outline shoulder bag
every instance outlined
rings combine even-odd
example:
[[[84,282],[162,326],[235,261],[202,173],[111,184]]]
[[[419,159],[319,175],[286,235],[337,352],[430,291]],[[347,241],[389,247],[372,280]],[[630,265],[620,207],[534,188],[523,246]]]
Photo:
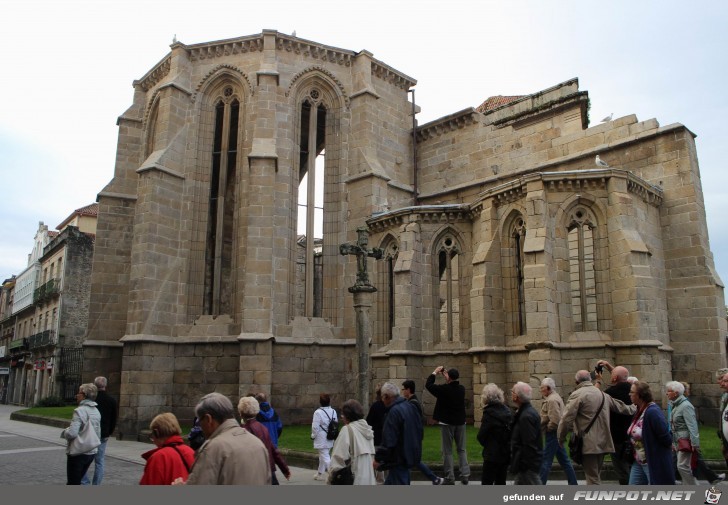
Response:
[[[82,422],[82,426],[77,437],[73,439],[69,442],[69,455],[74,456],[85,454],[95,449],[101,445],[101,441],[95,431],[90,420],[88,413],[85,422]],[[79,412],[79,418],[81,415]]]
[[[569,443],[569,450],[571,458],[574,462],[581,465],[583,462],[583,445],[584,437],[590,430],[601,411],[605,402],[605,397],[603,392],[602,395],[602,400],[599,408],[587,427],[581,435],[577,435],[577,432],[572,433]]]
[[[349,434],[349,453],[350,457],[346,466],[333,472],[331,478],[331,485],[353,485],[354,481],[354,475],[352,471],[353,456],[353,433],[351,427],[347,426]]]

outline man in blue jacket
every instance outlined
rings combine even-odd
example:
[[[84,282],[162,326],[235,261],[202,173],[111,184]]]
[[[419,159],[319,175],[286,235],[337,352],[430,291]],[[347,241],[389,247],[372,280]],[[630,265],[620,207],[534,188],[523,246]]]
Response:
[[[453,442],[455,442],[459,460],[460,482],[468,485],[470,473],[466,450],[466,439],[465,422],[466,418],[465,401],[465,388],[458,383],[459,373],[457,369],[453,368],[445,370],[444,366],[438,366],[427,379],[425,387],[437,399],[432,418],[439,423],[441,430],[441,446],[443,457],[443,469],[445,473],[445,484],[454,485],[454,467],[452,451]],[[435,384],[437,374],[442,374],[447,383],[440,385]]]
[[[387,413],[382,432],[382,445],[376,449],[375,460],[375,470],[389,470],[384,485],[410,485],[410,468],[417,466],[421,460],[422,448],[423,428],[418,408],[399,395],[399,389],[394,384],[387,382],[381,387],[381,397],[387,409]]]
[[[255,399],[259,402],[260,407],[260,411],[256,417],[256,420],[265,426],[269,432],[271,441],[274,447],[278,448],[278,439],[282,433],[283,427],[282,423],[279,417],[267,400],[266,393],[260,392],[255,395]]]

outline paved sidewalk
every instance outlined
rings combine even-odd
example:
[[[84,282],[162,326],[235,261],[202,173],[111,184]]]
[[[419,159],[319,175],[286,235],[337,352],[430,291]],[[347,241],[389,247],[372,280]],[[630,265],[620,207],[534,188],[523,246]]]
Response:
[[[60,438],[61,428],[11,420],[10,413],[25,408],[16,406],[0,405],[0,462],[6,481],[0,484],[30,485],[39,484],[65,484],[65,441]],[[145,462],[140,455],[153,448],[153,444],[127,440],[118,440],[111,438],[108,443],[106,452],[107,466],[103,484],[136,485],[141,477]],[[290,481],[286,481],[278,470],[277,474],[282,485],[326,485],[321,481],[313,480],[314,470],[300,467],[290,467],[292,476]],[[32,475],[39,481],[28,480]]]

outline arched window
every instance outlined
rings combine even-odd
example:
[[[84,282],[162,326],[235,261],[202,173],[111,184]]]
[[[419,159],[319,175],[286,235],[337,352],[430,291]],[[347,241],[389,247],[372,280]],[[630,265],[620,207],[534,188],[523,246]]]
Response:
[[[502,279],[504,291],[504,302],[505,336],[513,337],[525,334],[527,330],[526,322],[524,276],[524,246],[527,230],[525,221],[521,213],[516,213],[509,222],[504,233],[505,237],[502,252]]]
[[[215,103],[214,118],[214,130],[212,156],[212,168],[210,176],[209,215],[206,244],[204,308],[206,314],[217,315],[231,313],[232,295],[234,280],[232,273],[233,260],[234,221],[236,201],[237,148],[240,113],[240,103],[231,86],[223,88],[223,96]]]
[[[594,220],[586,207],[578,206],[570,213],[570,223],[568,227],[568,240],[571,306],[573,327],[573,331],[593,331],[598,329],[596,294]]]
[[[437,250],[439,309],[439,342],[456,342],[460,340],[460,302],[459,298],[460,288],[460,270],[459,259],[460,251],[454,236],[447,234],[441,239]]]
[[[394,271],[399,250],[398,245],[394,239],[392,239],[382,247],[384,252],[382,260],[376,263],[378,271],[378,277],[377,284],[378,288],[377,295],[378,316],[377,321],[377,326],[378,330],[374,341],[379,345],[386,345],[392,339],[395,322],[395,275]]]
[[[318,89],[312,88],[301,106],[301,116],[299,147],[300,151],[297,224],[297,233],[305,239],[298,241],[306,247],[299,264],[299,269],[304,280],[303,299],[303,315],[309,317],[322,317],[324,292],[323,287],[324,258],[323,251],[324,229],[324,191],[326,176],[326,121],[327,111],[325,105],[319,102],[321,94]]]

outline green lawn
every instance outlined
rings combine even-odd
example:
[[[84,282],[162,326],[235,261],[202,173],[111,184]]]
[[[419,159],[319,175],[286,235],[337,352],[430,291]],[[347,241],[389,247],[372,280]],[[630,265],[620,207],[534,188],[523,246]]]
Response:
[[[283,433],[279,440],[279,447],[299,451],[315,453],[310,436],[310,425],[288,425],[284,427]],[[723,460],[719,440],[716,435],[716,427],[700,425],[702,455],[705,460]],[[423,461],[428,462],[441,462],[440,439],[440,429],[436,426],[426,426],[423,444]],[[66,406],[64,407],[40,407],[27,409],[19,412],[71,420],[75,406]],[[466,435],[468,457],[469,461],[480,461],[482,448],[476,440],[477,428],[468,425]],[[188,433],[191,426],[182,426],[184,433]]]

